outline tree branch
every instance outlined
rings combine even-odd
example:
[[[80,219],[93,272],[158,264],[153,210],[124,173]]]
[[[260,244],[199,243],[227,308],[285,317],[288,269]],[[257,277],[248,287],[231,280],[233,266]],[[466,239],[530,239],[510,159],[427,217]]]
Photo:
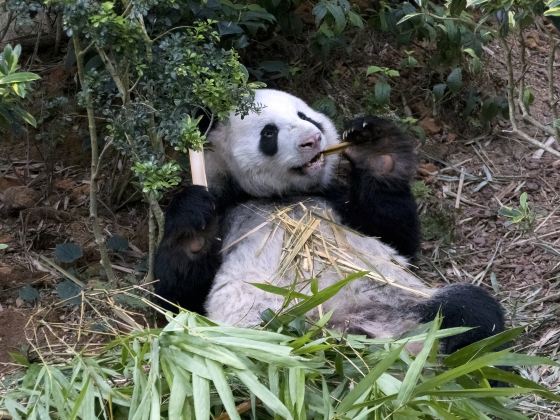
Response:
[[[115,281],[116,277],[113,271],[99,220],[97,202],[97,179],[99,163],[98,143],[95,119],[91,94],[85,75],[84,56],[80,41],[75,33],[72,38],[74,47],[80,84],[84,93],[88,122],[88,128],[90,136],[91,148],[91,164],[90,187],[90,220],[92,227],[95,240],[101,255],[101,264],[106,274],[109,281]]]

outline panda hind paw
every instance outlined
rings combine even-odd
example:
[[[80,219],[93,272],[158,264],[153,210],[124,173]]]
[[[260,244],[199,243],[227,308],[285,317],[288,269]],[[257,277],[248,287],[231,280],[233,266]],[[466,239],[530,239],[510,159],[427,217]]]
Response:
[[[468,283],[460,283],[444,287],[437,291],[421,308],[422,322],[431,322],[440,310],[443,317],[441,328],[466,327],[472,327],[472,329],[464,333],[448,337],[442,341],[444,353],[450,354],[459,349],[475,342],[499,333],[504,330],[504,319],[503,308],[489,293],[482,288]]]

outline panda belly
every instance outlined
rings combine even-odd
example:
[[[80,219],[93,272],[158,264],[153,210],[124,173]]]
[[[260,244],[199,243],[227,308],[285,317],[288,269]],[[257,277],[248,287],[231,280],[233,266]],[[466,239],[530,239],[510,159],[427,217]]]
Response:
[[[328,201],[307,197],[302,200],[294,200],[282,207],[268,201],[254,200],[235,207],[225,216],[224,225],[228,227],[223,237],[222,264],[216,275],[205,305],[209,317],[217,322],[240,326],[254,326],[261,323],[260,314],[267,309],[280,311],[284,303],[283,297],[260,290],[250,283],[267,283],[282,287],[292,287],[300,293],[311,294],[309,280],[315,277],[319,280],[319,289],[323,289],[343,279],[352,272],[363,270],[370,271],[372,278],[365,277],[352,281],[322,306],[324,312],[334,310],[331,322],[333,327],[376,337],[388,337],[400,335],[417,325],[421,316],[416,307],[431,296],[433,291],[424,285],[406,269],[406,260],[376,238],[363,236],[340,225]],[[303,251],[296,257],[289,252],[299,246]],[[314,225],[313,234],[304,228]],[[288,226],[284,220],[293,221]],[[300,246],[306,237],[305,246]]]

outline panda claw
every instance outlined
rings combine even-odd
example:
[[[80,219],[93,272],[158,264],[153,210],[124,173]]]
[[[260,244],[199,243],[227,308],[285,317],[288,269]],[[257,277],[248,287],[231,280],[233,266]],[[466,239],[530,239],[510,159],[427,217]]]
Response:
[[[364,121],[362,125],[362,128],[365,128],[366,127],[368,123],[365,121]]]

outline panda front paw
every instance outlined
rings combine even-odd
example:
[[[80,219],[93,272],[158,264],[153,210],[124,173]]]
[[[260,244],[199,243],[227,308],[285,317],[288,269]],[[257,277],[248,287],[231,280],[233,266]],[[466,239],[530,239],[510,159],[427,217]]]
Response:
[[[355,168],[367,171],[378,177],[398,178],[408,180],[413,176],[416,169],[416,156],[414,152],[414,139],[405,133],[394,123],[386,119],[373,116],[367,116],[354,119],[347,124],[342,139],[353,144],[345,150],[344,155]]]
[[[165,226],[164,237],[161,246],[173,249],[175,251],[180,250],[191,258],[195,258],[210,249],[211,244],[217,235],[218,228],[215,198],[205,187],[192,185],[186,188],[173,198],[165,213]]]

